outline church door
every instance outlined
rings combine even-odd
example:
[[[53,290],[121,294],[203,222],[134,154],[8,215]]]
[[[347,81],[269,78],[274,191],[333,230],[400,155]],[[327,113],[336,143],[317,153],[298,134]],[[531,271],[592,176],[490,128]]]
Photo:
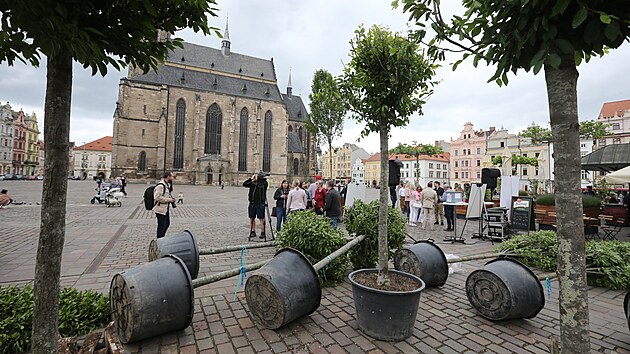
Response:
[[[213,174],[212,172],[208,172],[207,175],[207,184],[212,184],[213,182]]]

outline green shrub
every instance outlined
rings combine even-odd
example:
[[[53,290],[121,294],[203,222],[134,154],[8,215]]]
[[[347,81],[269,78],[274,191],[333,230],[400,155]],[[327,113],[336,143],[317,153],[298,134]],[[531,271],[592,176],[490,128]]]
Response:
[[[346,239],[339,230],[334,230],[331,224],[330,219],[316,214],[310,211],[304,211],[300,212],[292,212],[289,216],[286,222],[277,236],[277,248],[293,248],[300,251],[307,257],[311,264],[315,264],[347,243]],[[344,272],[348,269],[349,263],[347,253],[336,259],[321,271],[319,278],[323,286],[332,286],[344,280]]]
[[[351,208],[345,210],[344,225],[349,233],[359,235],[366,235],[365,239],[351,250],[349,256],[354,269],[359,269],[372,268],[376,267],[378,260],[378,228],[379,224],[378,217],[379,205],[378,201],[373,201],[369,203],[365,203],[357,199]],[[388,214],[388,235],[389,259],[392,259],[396,250],[402,246],[407,233],[405,221],[398,210],[390,207]]]
[[[34,298],[32,285],[28,285],[21,289],[11,285],[7,287],[0,287],[0,353],[10,353],[26,351],[30,346]],[[59,309],[59,333],[64,337],[81,335],[106,325],[109,320],[110,310],[108,297],[92,290],[81,291],[71,288],[61,290]]]
[[[519,196],[527,196],[529,195],[527,191],[523,190],[519,190],[518,193]]]
[[[543,205],[555,205],[555,194],[551,193],[541,195],[536,198],[536,204]],[[601,207],[601,200],[598,198],[586,195],[582,195],[582,199],[583,207]]]
[[[630,263],[626,260],[630,259],[630,243],[618,241],[601,241],[594,240],[586,242],[586,253],[587,275],[588,285],[603,287],[615,290],[630,289]],[[524,235],[520,235],[504,242],[494,250],[498,252],[514,253],[520,256],[519,260],[530,266],[537,267],[545,271],[554,271],[557,267],[557,240],[556,233],[552,231],[539,231]]]

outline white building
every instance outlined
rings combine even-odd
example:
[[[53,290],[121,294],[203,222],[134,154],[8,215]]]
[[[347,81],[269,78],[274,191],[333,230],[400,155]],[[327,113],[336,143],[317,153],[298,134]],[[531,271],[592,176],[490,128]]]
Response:
[[[418,185],[424,188],[427,186],[428,182],[439,181],[442,185],[446,184],[450,184],[450,153],[444,153],[437,156],[428,156],[424,155],[420,157],[418,161],[413,157],[399,156],[399,159],[403,162],[403,166],[401,169],[401,180],[408,182],[412,182],[416,183],[416,178],[418,181]]]
[[[84,179],[90,179],[95,176],[108,179],[108,178],[112,178],[111,173],[112,147],[112,136],[107,136],[91,142],[74,148],[73,154],[74,168],[70,175],[79,176]]]
[[[365,183],[365,179],[364,175],[365,171],[365,166],[362,159],[361,158],[357,158],[354,163],[352,169],[352,181],[359,183]]]

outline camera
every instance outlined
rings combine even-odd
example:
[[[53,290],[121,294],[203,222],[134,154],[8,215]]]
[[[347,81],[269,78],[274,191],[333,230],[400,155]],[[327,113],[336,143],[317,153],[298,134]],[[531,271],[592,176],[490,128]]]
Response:
[[[263,179],[271,175],[270,174],[270,173],[263,172],[262,170],[258,173],[257,178],[258,180]]]

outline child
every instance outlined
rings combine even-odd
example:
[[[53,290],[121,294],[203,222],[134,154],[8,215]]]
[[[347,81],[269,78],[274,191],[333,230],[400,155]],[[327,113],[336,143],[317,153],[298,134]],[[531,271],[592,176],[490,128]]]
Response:
[[[182,192],[180,191],[178,194],[177,203],[182,204],[184,203],[184,199],[183,199],[184,197]]]

